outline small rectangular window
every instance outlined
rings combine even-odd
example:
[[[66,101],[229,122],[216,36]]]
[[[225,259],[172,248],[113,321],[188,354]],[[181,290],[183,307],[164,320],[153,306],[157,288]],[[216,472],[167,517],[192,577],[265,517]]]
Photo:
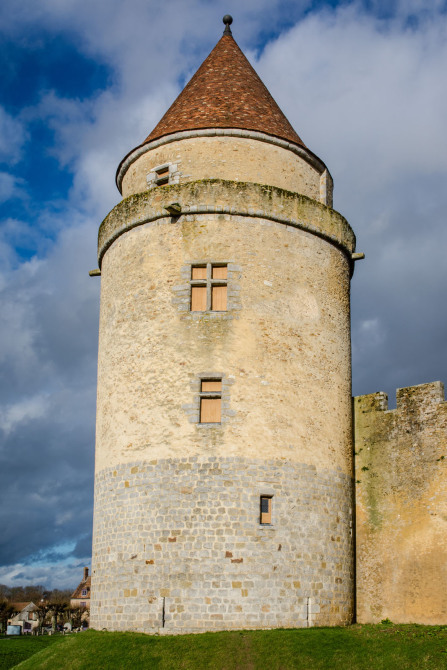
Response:
[[[191,302],[190,300],[191,311],[227,311],[227,280],[228,272],[227,265],[214,265],[210,263],[207,264],[191,266]]]
[[[156,175],[156,183],[157,185],[161,185],[168,184],[169,182],[169,166],[167,165],[155,169]]]
[[[272,524],[272,496],[260,496],[260,524]]]
[[[215,379],[213,380],[201,380],[200,401],[200,423],[221,423],[222,382],[222,379]]]

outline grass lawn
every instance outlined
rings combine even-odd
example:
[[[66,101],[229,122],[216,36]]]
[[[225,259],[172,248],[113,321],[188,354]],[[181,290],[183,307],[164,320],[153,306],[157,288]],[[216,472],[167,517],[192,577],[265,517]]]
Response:
[[[36,637],[28,636],[12,636],[10,637],[0,636],[0,670],[5,670],[15,666],[36,653],[64,640],[63,636],[42,636]]]
[[[50,638],[52,644],[44,649],[36,643],[36,650],[41,652],[16,666],[21,670],[108,670],[116,668],[122,670],[154,669],[161,670],[294,670],[335,670],[339,668],[346,670],[447,670],[447,626],[431,626],[380,624],[376,625],[356,625],[346,628],[325,628],[259,631],[242,631],[172,636],[151,636],[133,633],[114,633],[91,631],[62,638]],[[12,642],[17,648],[28,640],[19,640]],[[13,666],[0,662],[1,669]],[[39,644],[39,637],[30,640]]]

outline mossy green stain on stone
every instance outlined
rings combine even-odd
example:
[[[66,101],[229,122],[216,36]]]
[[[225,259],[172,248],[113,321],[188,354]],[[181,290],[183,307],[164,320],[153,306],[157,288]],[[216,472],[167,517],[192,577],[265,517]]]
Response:
[[[210,215],[238,215],[270,220],[303,229],[313,234],[320,236],[339,247],[349,258],[355,247],[355,236],[347,221],[336,211],[309,197],[279,188],[255,183],[215,179],[206,179],[182,184],[161,186],[146,192],[131,195],[121,201],[101,223],[98,235],[98,261],[100,266],[104,254],[112,243],[122,234],[136,226],[164,219],[170,223],[172,219],[165,207],[174,201],[181,203],[185,215],[206,214],[211,207]],[[190,210],[197,206],[197,213]]]

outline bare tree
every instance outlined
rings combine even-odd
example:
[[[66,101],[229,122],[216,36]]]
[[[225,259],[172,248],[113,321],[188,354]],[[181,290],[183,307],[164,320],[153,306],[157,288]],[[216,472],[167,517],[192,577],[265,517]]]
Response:
[[[40,601],[37,605],[37,608],[34,613],[35,613],[38,622],[37,629],[39,634],[42,634],[42,627],[48,614],[50,607],[48,603],[44,601]]]
[[[58,621],[67,610],[68,604],[65,600],[60,602],[53,602],[49,604],[49,610],[51,614],[52,627],[52,631],[54,634],[57,630],[57,625]]]

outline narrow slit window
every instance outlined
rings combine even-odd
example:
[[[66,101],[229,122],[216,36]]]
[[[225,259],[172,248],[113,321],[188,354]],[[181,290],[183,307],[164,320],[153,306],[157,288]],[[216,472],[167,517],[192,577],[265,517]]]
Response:
[[[205,265],[195,265],[191,267],[191,299],[190,303],[191,311],[227,311],[227,282],[228,272],[227,265],[209,263]]]
[[[272,496],[260,496],[260,523],[265,525],[272,524]]]
[[[200,403],[200,423],[221,423],[222,384],[222,379],[213,379],[211,380],[201,380]]]

